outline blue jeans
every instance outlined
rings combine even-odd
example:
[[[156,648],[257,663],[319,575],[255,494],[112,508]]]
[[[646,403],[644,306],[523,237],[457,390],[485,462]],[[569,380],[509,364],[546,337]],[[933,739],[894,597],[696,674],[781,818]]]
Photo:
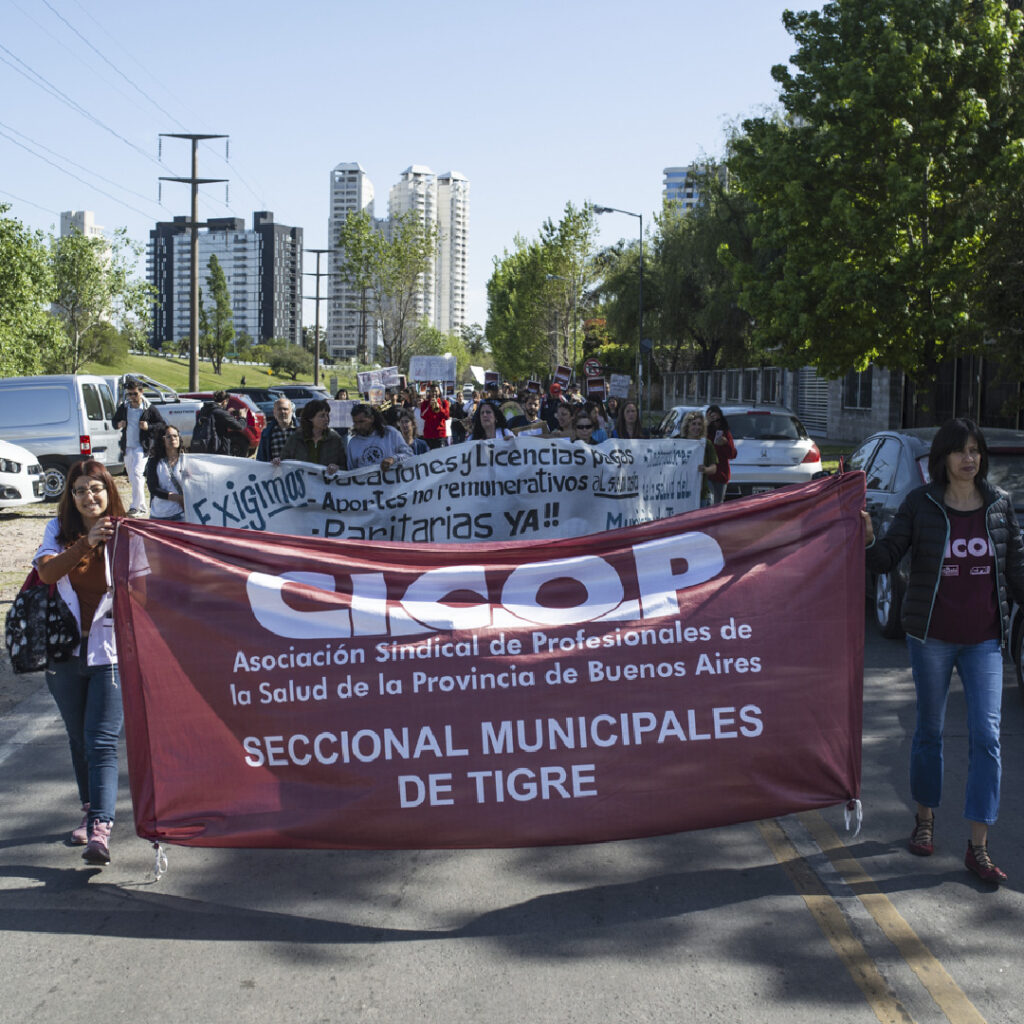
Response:
[[[917,722],[912,744],[910,773],[912,798],[924,807],[937,808],[941,802],[943,766],[943,730],[948,693],[954,665],[960,674],[966,701],[969,745],[964,817],[970,821],[992,824],[997,821],[1001,781],[1000,726],[1003,668],[999,641],[994,639],[973,645],[960,645],[932,639],[922,642],[908,635],[907,642],[917,695]]]
[[[75,656],[65,662],[50,662],[46,672],[47,684],[61,714],[69,739],[72,761],[81,802],[90,804],[89,819],[112,822],[114,818],[118,784],[118,740],[123,724],[123,711],[117,666],[108,665],[88,667],[83,657]]]

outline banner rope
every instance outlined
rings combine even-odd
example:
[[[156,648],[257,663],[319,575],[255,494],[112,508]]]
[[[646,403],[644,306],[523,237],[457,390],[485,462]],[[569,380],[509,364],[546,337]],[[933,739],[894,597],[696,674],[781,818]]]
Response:
[[[846,830],[849,831],[852,819],[856,819],[856,828],[850,839],[856,838],[860,834],[863,818],[862,802],[858,799],[855,799],[848,802],[844,809],[844,821]]]
[[[163,874],[167,872],[168,868],[168,859],[166,854],[159,842],[153,842],[152,845],[155,852],[153,871],[155,881],[159,881]]]

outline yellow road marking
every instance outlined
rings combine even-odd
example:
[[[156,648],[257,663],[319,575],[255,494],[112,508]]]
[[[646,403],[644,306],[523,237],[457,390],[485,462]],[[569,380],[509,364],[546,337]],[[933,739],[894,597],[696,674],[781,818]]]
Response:
[[[985,1020],[978,1010],[859,863],[849,852],[834,831],[818,812],[804,812],[798,818],[885,934],[952,1024],[985,1024]]]
[[[881,1024],[914,1024],[913,1018],[909,1015],[889,986],[873,961],[851,930],[845,915],[810,866],[799,854],[776,822],[771,820],[758,822],[758,829],[778,862],[785,870],[833,949],[863,994]]]

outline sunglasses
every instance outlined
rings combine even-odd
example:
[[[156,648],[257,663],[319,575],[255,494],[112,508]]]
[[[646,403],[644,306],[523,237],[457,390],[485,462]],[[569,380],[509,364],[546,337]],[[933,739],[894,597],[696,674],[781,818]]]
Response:
[[[576,425],[577,429],[593,429],[593,425],[589,422],[585,423],[577,422]]]

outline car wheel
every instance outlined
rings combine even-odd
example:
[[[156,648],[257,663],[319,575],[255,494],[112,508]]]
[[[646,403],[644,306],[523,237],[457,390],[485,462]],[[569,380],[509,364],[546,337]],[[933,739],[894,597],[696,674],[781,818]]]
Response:
[[[897,639],[905,635],[900,620],[900,612],[902,604],[902,585],[896,572],[891,572],[877,575],[875,583],[875,597],[874,601],[876,618],[880,631],[885,638]]]
[[[44,492],[45,500],[52,502],[58,501],[63,493],[67,482],[68,470],[66,466],[55,462],[42,462],[44,477]]]

